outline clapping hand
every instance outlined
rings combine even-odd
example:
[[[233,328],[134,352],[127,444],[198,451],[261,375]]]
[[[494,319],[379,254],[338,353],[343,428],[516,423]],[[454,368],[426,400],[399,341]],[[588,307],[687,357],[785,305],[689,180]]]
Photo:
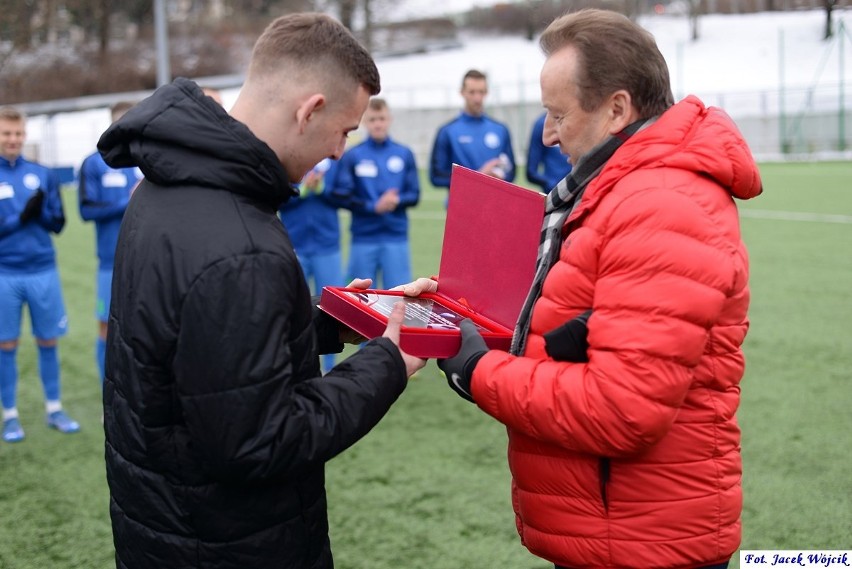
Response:
[[[20,214],[19,219],[20,223],[24,224],[40,216],[44,199],[44,193],[40,188],[29,198]]]

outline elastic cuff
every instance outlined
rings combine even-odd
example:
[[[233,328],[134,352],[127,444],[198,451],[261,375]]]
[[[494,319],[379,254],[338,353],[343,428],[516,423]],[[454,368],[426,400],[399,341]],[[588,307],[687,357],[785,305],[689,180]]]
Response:
[[[364,344],[364,346],[375,345],[379,346],[388,352],[392,357],[398,369],[400,378],[404,385],[407,385],[407,381],[408,379],[406,365],[399,348],[388,338],[381,336],[370,340]]]

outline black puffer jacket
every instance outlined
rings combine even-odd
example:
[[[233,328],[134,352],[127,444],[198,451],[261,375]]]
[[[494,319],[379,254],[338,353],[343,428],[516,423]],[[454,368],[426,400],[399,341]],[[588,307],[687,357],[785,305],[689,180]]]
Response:
[[[105,132],[97,147],[112,166],[138,165],[147,178],[133,196],[123,222],[116,255],[104,391],[107,475],[118,568],[331,568],[323,464],[365,435],[382,417],[406,386],[405,366],[397,348],[387,339],[374,340],[321,378],[317,353],[337,349],[336,326],[314,308],[293,248],[274,212],[290,193],[286,177],[272,150],[200,92],[195,83],[179,79],[139,104]]]

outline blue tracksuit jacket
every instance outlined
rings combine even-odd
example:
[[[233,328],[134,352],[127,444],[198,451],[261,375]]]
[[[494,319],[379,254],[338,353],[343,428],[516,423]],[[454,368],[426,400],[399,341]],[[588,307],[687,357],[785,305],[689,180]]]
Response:
[[[95,152],[87,157],[82,163],[78,177],[78,194],[80,214],[83,220],[95,222],[96,228],[97,252],[100,269],[109,269],[113,267],[115,250],[119,231],[124,212],[129,202],[131,191],[142,177],[141,171],[137,168],[112,168],[107,165],[99,153]]]
[[[408,223],[407,209],[418,204],[420,196],[420,187],[417,167],[413,153],[408,147],[398,143],[389,137],[381,142],[369,139],[346,151],[340,161],[337,175],[334,183],[333,194],[344,206],[352,212],[351,231],[353,242],[373,242],[404,241],[408,239]],[[393,188],[398,190],[400,200],[396,210],[383,214],[376,214],[375,204],[385,191]]]
[[[50,232],[59,233],[64,226],[65,220],[61,197],[57,180],[53,172],[46,167],[19,157],[13,163],[0,155],[0,272],[8,274],[35,273],[55,268],[55,253]],[[39,217],[22,225],[19,221],[20,214],[27,202],[40,189],[46,194]]]
[[[476,170],[488,161],[503,154],[508,156],[510,167],[506,173],[506,181],[515,180],[515,158],[512,147],[510,133],[505,125],[485,115],[475,117],[462,111],[457,118],[441,127],[438,131],[433,146],[430,163],[430,179],[433,186],[449,188],[452,167],[454,163]]]
[[[563,154],[558,146],[545,146],[542,140],[543,128],[546,114],[542,114],[533,125],[529,145],[526,168],[526,173],[528,181],[539,186],[546,194],[560,181],[571,172],[572,168],[567,156]]]
[[[319,193],[304,193],[304,195],[292,197],[280,207],[279,212],[283,223],[298,255],[306,257],[340,251],[340,236],[338,215],[337,210],[340,206],[331,195],[331,188],[337,167],[337,162],[326,158],[313,169],[326,172],[323,179],[324,189]]]

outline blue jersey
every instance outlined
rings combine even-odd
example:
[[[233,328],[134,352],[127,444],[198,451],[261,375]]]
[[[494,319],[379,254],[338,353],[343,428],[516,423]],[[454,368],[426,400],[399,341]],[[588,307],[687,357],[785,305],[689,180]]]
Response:
[[[95,222],[96,229],[97,251],[100,269],[109,269],[113,267],[115,250],[122,218],[129,202],[131,191],[143,176],[138,168],[110,168],[98,152],[89,155],[83,162],[78,177],[78,194],[80,214],[83,220]]]
[[[539,186],[546,194],[560,181],[571,172],[572,168],[567,156],[563,154],[558,146],[545,146],[542,139],[544,124],[546,115],[542,114],[533,125],[529,145],[526,168],[526,173],[528,181]]]
[[[351,213],[352,242],[371,242],[404,241],[408,239],[408,223],[407,208],[417,205],[420,195],[418,171],[413,153],[408,147],[388,138],[383,141],[369,139],[345,152],[341,159],[333,190],[334,195]],[[397,189],[399,202],[395,210],[380,214],[375,211],[376,202],[388,189]]]
[[[513,181],[515,177],[515,160],[508,128],[503,124],[484,115],[476,117],[462,112],[457,118],[441,127],[438,132],[433,146],[430,163],[430,179],[433,186],[449,188],[452,164],[458,164],[477,171],[487,162],[503,154],[509,159],[504,180]]]
[[[308,257],[315,255],[340,251],[340,236],[338,214],[338,205],[331,196],[330,185],[335,175],[337,162],[326,158],[314,167],[314,171],[323,173],[322,189],[316,192],[302,191],[300,195],[292,197],[279,208],[280,216],[295,250],[299,256]]]
[[[55,268],[55,253],[50,232],[59,233],[64,226],[65,220],[59,187],[54,173],[48,168],[19,157],[13,163],[0,155],[0,272],[8,274],[35,273]],[[19,217],[27,202],[39,190],[44,191],[44,199],[40,213],[36,218],[24,224],[20,224]]]

